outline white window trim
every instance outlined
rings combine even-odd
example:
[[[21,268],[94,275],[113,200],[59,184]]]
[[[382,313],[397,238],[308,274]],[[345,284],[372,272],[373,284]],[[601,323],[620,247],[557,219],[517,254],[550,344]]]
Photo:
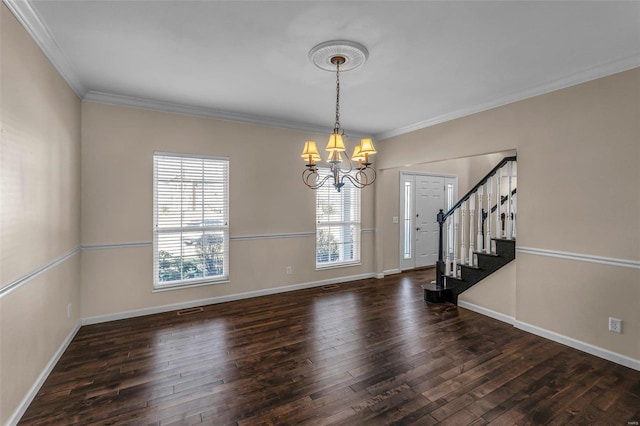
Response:
[[[319,221],[316,215],[316,228],[315,233],[316,243],[314,253],[316,258],[315,263],[317,272],[319,270],[333,269],[357,266],[361,265],[362,235],[361,206],[361,193],[357,192],[359,205],[357,209],[358,215],[358,221]],[[317,247],[317,241],[319,228],[332,225],[337,226],[347,226],[354,225],[358,227],[357,248],[357,259],[343,261],[318,263],[317,258],[318,254]],[[315,206],[316,212],[318,207],[318,194],[316,194],[315,201]],[[329,168],[323,167],[321,170],[326,173],[329,173]],[[328,189],[330,191],[336,191],[331,184]],[[356,187],[354,191],[360,191]],[[324,186],[321,190],[325,190]],[[349,182],[347,185],[351,185]]]
[[[231,282],[228,277],[224,280],[217,280],[213,281],[208,279],[196,280],[191,280],[181,281],[186,284],[170,285],[166,285],[158,287],[154,287],[152,290],[152,293],[169,291],[190,288],[206,286],[221,284],[227,284]]]
[[[360,266],[362,265],[361,261],[351,261],[347,262],[342,262],[330,263],[326,265],[316,266],[317,271],[321,270],[334,269],[349,267]]]
[[[152,292],[159,292],[204,286],[228,283],[230,282],[229,263],[229,244],[230,240],[229,223],[229,186],[230,162],[229,157],[203,155],[166,152],[160,152],[156,151],[153,155],[153,215],[152,219],[153,233],[152,251],[153,255],[152,265],[153,281],[153,285]],[[160,284],[158,278],[157,255],[159,234],[174,231],[183,230],[185,227],[171,228],[165,228],[161,231],[157,230],[156,216],[157,202],[156,165],[156,157],[161,157],[163,156],[192,159],[198,159],[223,161],[227,161],[227,168],[225,201],[227,213],[226,225],[222,226],[206,226],[196,228],[204,231],[211,230],[222,230],[225,235],[226,244],[223,246],[227,249],[224,254],[224,270],[225,274],[219,277],[211,277],[188,279],[169,282],[172,284]]]

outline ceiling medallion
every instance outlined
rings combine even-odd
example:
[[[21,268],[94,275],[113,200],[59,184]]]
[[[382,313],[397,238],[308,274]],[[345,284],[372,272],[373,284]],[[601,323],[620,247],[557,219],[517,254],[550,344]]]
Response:
[[[309,53],[309,58],[314,65],[321,69],[332,72],[336,71],[336,65],[332,62],[332,58],[339,56],[345,59],[344,63],[340,65],[340,71],[344,72],[355,69],[363,65],[366,61],[368,57],[368,50],[361,44],[354,42],[341,40],[330,41],[319,44],[312,48]]]

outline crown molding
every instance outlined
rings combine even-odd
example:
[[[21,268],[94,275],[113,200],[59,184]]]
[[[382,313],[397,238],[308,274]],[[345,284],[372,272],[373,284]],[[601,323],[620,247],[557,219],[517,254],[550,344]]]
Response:
[[[323,134],[332,132],[330,126],[321,126],[293,121],[230,112],[214,109],[92,91],[88,90],[80,80],[72,64],[60,48],[45,25],[32,6],[30,0],[2,0],[31,36],[56,69],[81,99],[88,101],[132,107],[251,124]],[[640,66],[640,52],[635,52],[633,55],[596,66],[541,85],[508,94],[493,100],[463,108],[426,120],[375,134],[373,136],[378,141],[401,135],[498,107],[624,71]],[[348,135],[353,138],[359,138],[372,136],[353,132]]]
[[[565,77],[548,82],[544,84],[509,94],[487,102],[450,112],[437,117],[383,132],[374,135],[375,139],[379,141],[408,133],[456,119],[530,98],[590,81],[635,68],[640,66],[640,51],[630,56],[574,73]]]
[[[20,22],[55,68],[76,94],[82,99],[87,90],[80,80],[71,63],[53,38],[50,32],[31,5],[30,1],[26,0],[2,0],[19,22]]]
[[[333,131],[327,126],[320,126],[288,120],[281,120],[273,118],[229,112],[205,107],[192,106],[176,103],[99,92],[89,90],[82,100],[84,101],[115,105],[172,113],[243,123],[308,132],[312,133],[327,134]],[[367,136],[355,133],[350,133],[348,137],[367,137]]]

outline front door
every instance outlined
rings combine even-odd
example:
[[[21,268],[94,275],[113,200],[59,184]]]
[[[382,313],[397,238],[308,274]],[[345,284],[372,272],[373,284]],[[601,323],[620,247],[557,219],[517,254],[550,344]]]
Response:
[[[444,177],[440,176],[424,175],[416,175],[416,191],[415,195],[416,199],[415,242],[415,268],[435,265],[438,259],[438,244],[439,226],[437,220],[437,215],[439,211],[445,208]]]
[[[435,265],[438,259],[438,248],[439,226],[437,222],[437,215],[440,209],[446,210],[453,186],[457,187],[457,178],[440,175],[401,173],[401,210],[400,215],[402,219],[400,229],[401,252],[400,261],[400,266],[402,270]]]

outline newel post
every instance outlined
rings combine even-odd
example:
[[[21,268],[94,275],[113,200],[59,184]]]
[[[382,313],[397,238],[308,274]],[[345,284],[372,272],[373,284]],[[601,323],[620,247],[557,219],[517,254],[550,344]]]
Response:
[[[443,278],[444,271],[443,250],[443,231],[444,217],[444,213],[442,209],[440,209],[437,215],[437,219],[439,227],[439,239],[438,256],[438,260],[436,264],[436,285],[438,288],[442,288],[444,279]]]

